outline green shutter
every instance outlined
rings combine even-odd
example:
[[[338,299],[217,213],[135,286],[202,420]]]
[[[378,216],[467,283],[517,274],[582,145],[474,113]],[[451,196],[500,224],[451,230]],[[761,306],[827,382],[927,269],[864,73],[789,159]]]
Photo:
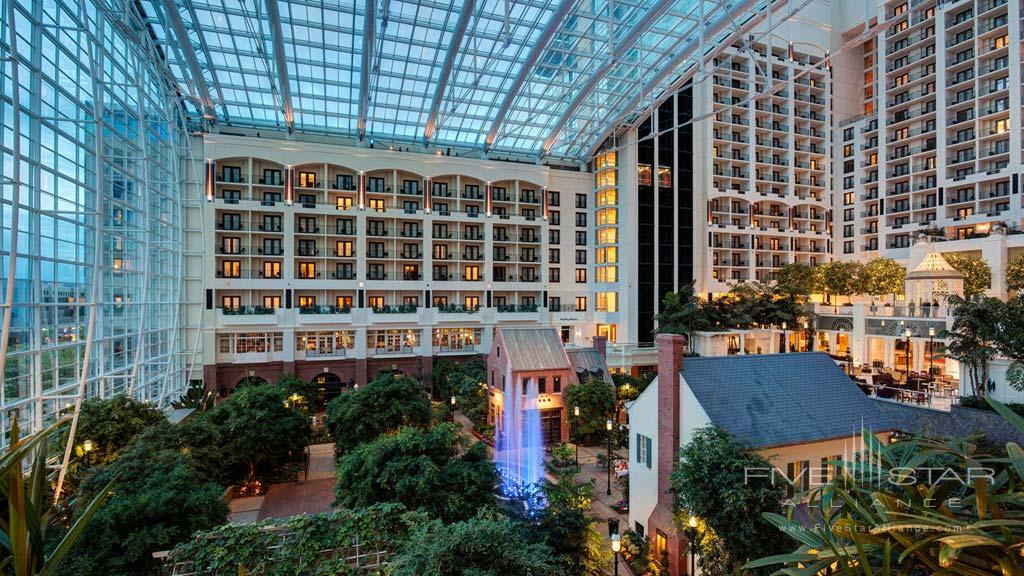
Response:
[[[652,468],[652,439],[648,437],[644,438],[646,445],[646,465],[649,469]]]

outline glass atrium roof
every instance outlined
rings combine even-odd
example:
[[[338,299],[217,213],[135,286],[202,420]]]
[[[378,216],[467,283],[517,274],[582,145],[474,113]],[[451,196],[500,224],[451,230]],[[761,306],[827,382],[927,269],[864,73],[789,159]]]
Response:
[[[766,0],[343,0],[141,0],[142,5],[192,112],[224,126],[265,127],[399,143],[424,144],[577,160],[584,159],[615,122],[633,119],[693,64],[700,47],[707,52],[763,10]],[[699,41],[700,22],[705,24],[706,39]]]

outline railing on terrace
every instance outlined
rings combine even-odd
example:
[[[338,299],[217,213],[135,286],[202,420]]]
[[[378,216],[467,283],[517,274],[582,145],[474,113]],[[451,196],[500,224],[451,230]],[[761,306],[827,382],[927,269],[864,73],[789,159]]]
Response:
[[[898,318],[946,318],[948,311],[947,306],[926,306],[910,305],[894,306],[886,304],[865,305],[867,317]],[[815,308],[816,313],[828,315],[840,315],[849,316],[854,314],[854,305],[838,305],[818,303]]]
[[[468,306],[451,304],[449,305],[439,305],[435,306],[438,312],[443,313],[477,313],[479,310],[479,306]]]
[[[402,305],[387,305],[380,307],[373,307],[373,312],[377,314],[400,314],[415,313],[419,306],[412,304],[404,304]]]
[[[242,306],[237,308],[229,307],[220,307],[221,310],[224,315],[271,315],[275,313],[275,309],[263,306]]]
[[[539,309],[538,305],[534,304],[510,304],[506,305],[500,305],[496,306],[498,313],[524,313],[537,312]]]
[[[351,307],[346,306],[342,307],[332,305],[328,306],[313,306],[301,307],[299,310],[300,314],[347,314],[351,313]]]
[[[350,349],[342,347],[338,347],[331,349],[323,349],[323,350],[316,348],[311,349],[307,348],[305,351],[306,358],[320,357],[343,358],[347,356],[350,350]]]

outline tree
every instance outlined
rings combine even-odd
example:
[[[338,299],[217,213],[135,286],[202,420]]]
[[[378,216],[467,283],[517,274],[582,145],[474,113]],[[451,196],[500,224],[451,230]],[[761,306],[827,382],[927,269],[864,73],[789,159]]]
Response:
[[[213,395],[212,391],[207,391],[202,380],[194,380],[190,382],[186,392],[175,401],[171,403],[172,408],[177,409],[192,409],[200,411],[204,411],[212,406]]]
[[[968,297],[982,294],[991,286],[992,273],[988,262],[979,256],[967,254],[949,254],[944,256],[949,264],[964,275],[964,295]]]
[[[398,504],[385,504],[357,510],[337,509],[327,513],[303,514],[285,518],[268,519],[252,523],[222,525],[211,530],[198,532],[187,541],[175,546],[166,562],[184,566],[194,566],[202,575],[219,576],[235,575],[240,566],[250,575],[279,576],[332,576],[381,573],[373,570],[355,568],[349,553],[355,541],[370,564],[378,552],[391,553],[404,543],[411,527],[428,521],[422,513],[410,513]]]
[[[308,442],[310,431],[310,421],[298,411],[285,407],[285,396],[282,390],[274,386],[246,386],[235,390],[230,397],[199,417],[214,428],[222,458],[220,480],[229,483],[245,482],[252,485],[258,474],[268,472],[274,467],[299,457]]]
[[[317,392],[316,387],[311,381],[303,380],[294,374],[284,373],[277,381],[275,385],[281,390],[285,398],[295,407],[308,411],[316,406],[317,399]]]
[[[411,426],[426,428],[431,421],[431,402],[423,392],[418,382],[402,374],[380,373],[364,387],[343,393],[329,403],[324,422],[335,441],[337,454],[342,455],[355,448],[358,444],[371,441],[384,433],[396,431],[401,428]]]
[[[821,288],[827,294],[835,296],[851,296],[855,294],[865,292],[859,284],[859,280],[863,278],[861,271],[863,265],[856,261],[842,261],[836,260],[821,265],[822,283]]]
[[[550,551],[544,544],[532,541],[523,525],[491,514],[482,514],[471,519],[447,525],[435,520],[413,529],[408,541],[400,550],[391,565],[391,576],[553,576],[560,573],[552,560]]]
[[[905,285],[906,269],[890,257],[872,259],[864,265],[861,271],[863,278],[859,283],[863,288],[865,293],[875,297],[891,294],[903,293]]]
[[[189,458],[167,444],[169,424],[165,423],[140,435],[125,452],[108,466],[99,469],[83,483],[81,491],[83,496],[90,498],[115,478],[119,479],[117,489],[111,497],[97,512],[60,572],[67,575],[94,574],[159,575],[159,562],[152,557],[153,552],[169,549],[188,538],[197,530],[208,529],[226,522],[228,509],[223,499],[224,486],[206,480],[192,467]]]
[[[613,387],[602,379],[591,376],[587,378],[581,383],[568,386],[565,391],[564,396],[565,405],[571,410],[578,406],[580,410],[579,418],[573,416],[573,433],[577,441],[583,439],[590,443],[597,443],[604,437],[606,424],[606,420],[614,414],[616,404]]]
[[[576,482],[579,469],[575,462],[572,450],[564,444],[554,450],[551,459],[544,465],[555,481],[544,480],[544,492],[547,502],[540,514],[539,525],[545,541],[554,554],[554,560],[562,568],[558,573],[576,576],[594,576],[603,575],[609,560],[606,556],[601,535],[595,527],[595,521],[586,514],[590,509],[594,491],[594,480],[582,483]]]
[[[994,331],[995,345],[999,354],[1010,360],[1011,364],[1007,372],[1007,382],[1014,389],[1018,391],[1024,391],[1024,295],[1019,294],[1015,297],[1009,299],[1004,303],[1000,302],[998,306],[1000,310],[998,323]]]
[[[37,576],[54,574],[63,564],[82,533],[92,521],[96,513],[110,495],[115,479],[111,478],[105,485],[96,485],[91,499],[81,496],[76,499],[77,513],[62,534],[55,534],[57,525],[47,470],[48,443],[55,439],[60,428],[68,423],[68,417],[35,434],[22,438],[16,416],[11,424],[6,452],[0,455],[0,492],[3,496],[4,510],[0,524],[0,564],[3,568],[3,574],[11,576]]]
[[[798,262],[784,265],[773,274],[775,289],[781,294],[797,298],[805,298],[809,295],[820,291],[822,282],[821,267]]]
[[[721,429],[709,425],[696,430],[690,442],[681,448],[678,463],[671,477],[670,491],[675,495],[675,509],[685,518],[691,515],[700,518],[701,571],[708,574],[733,574],[745,563],[770,551],[781,550],[784,542],[771,531],[769,523],[757,519],[764,513],[780,513],[786,487],[777,485],[768,478],[748,478],[747,471],[752,469],[771,470],[771,463],[755,450]]]
[[[358,508],[385,502],[397,502],[412,510],[420,509],[448,522],[471,518],[478,510],[495,505],[494,490],[497,480],[496,470],[488,457],[485,445],[477,441],[460,455],[460,438],[451,424],[440,424],[426,431],[415,428],[404,428],[394,434],[383,435],[372,441],[359,445],[339,459],[336,488],[337,504],[348,508]]]
[[[616,387],[616,398],[619,403],[629,402],[636,399],[647,387],[651,383],[647,379],[630,375],[625,373],[617,373],[612,375],[613,381]]]
[[[163,413],[152,405],[132,399],[125,395],[119,395],[106,399],[94,399],[83,402],[76,433],[75,459],[69,468],[66,481],[68,491],[73,492],[75,488],[84,478],[90,469],[96,466],[105,465],[116,459],[135,437],[146,429],[167,421]],[[62,451],[68,440],[69,428],[62,428],[60,444]]]
[[[486,424],[488,405],[488,394],[485,379],[478,379],[468,374],[460,374],[454,381],[454,393],[458,410],[477,426]]]
[[[968,374],[974,396],[980,397],[986,395],[989,376],[989,363],[997,354],[995,342],[1001,319],[1002,303],[997,299],[978,295],[973,297],[965,298],[955,295],[948,299],[950,312],[954,319],[950,329],[941,335],[947,340],[946,355],[958,361]]]
[[[448,358],[441,358],[434,363],[432,369],[432,376],[431,396],[434,401],[446,402],[452,394],[454,385],[454,378],[461,375],[461,370],[456,362]]]
[[[1024,256],[1019,256],[1006,266],[1006,284],[1007,290],[1018,291],[1024,290]]]
[[[687,335],[691,341],[693,332],[707,329],[703,316],[700,311],[702,301],[696,296],[695,284],[691,282],[680,288],[678,292],[666,294],[660,313],[655,316],[657,327],[654,333],[680,334]]]
[[[997,459],[978,450],[973,438],[942,441],[917,437],[887,445],[866,431],[863,437],[870,458],[860,461],[844,462],[835,479],[811,492],[808,508],[820,511],[821,517],[812,526],[799,524],[777,513],[765,513],[765,518],[800,545],[790,553],[767,557],[745,566],[751,570],[785,565],[776,573],[797,574],[838,574],[846,576],[873,574],[884,576],[922,574],[979,575],[1024,573],[1024,563],[1019,552],[1024,535],[1019,515],[1024,503],[1019,487],[1024,479],[1024,450],[1014,442],[1006,444],[1009,457]],[[1024,419],[990,398],[989,403],[1020,432],[1024,433]],[[972,476],[969,471],[990,468],[991,472]],[[930,470],[943,470],[941,474],[926,473]]]

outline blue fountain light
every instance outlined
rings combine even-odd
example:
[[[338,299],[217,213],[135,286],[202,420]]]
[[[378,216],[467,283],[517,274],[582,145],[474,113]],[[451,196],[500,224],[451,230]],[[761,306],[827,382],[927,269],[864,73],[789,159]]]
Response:
[[[495,462],[502,481],[502,494],[510,498],[521,499],[531,508],[542,506],[543,498],[539,496],[543,473],[543,446],[541,432],[540,411],[538,405],[538,384],[534,377],[521,382],[525,387],[525,392],[512,381],[505,394],[505,403],[502,418],[502,429],[496,436]]]

